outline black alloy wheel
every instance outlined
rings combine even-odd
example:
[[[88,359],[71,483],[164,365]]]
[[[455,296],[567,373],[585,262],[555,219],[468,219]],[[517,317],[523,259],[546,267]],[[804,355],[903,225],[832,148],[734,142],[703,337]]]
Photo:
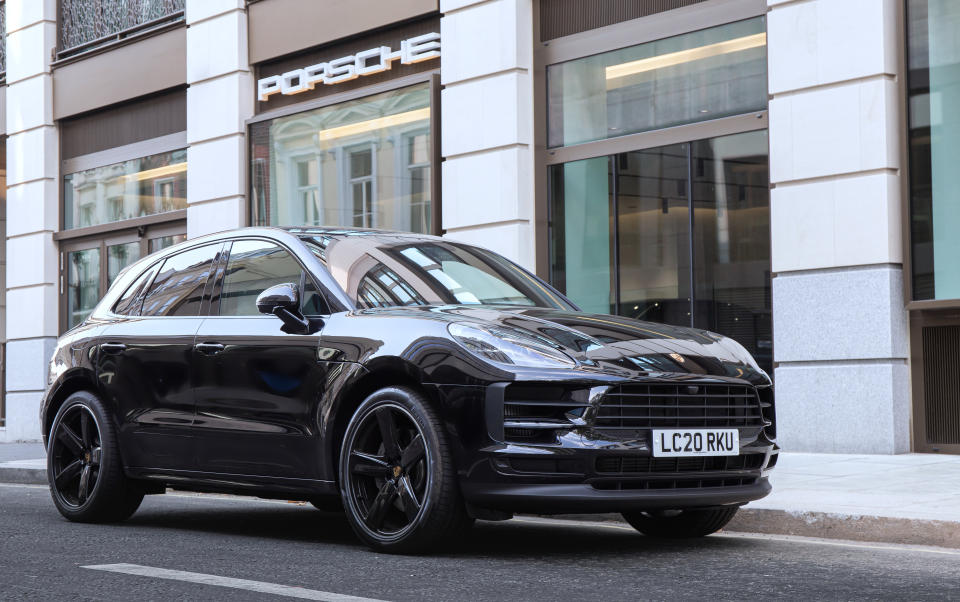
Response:
[[[70,507],[78,508],[82,506],[96,487],[100,471],[102,454],[100,430],[95,417],[90,409],[82,404],[73,404],[61,417],[54,432],[50,445],[51,464],[54,477],[53,485],[63,502]]]
[[[430,406],[418,393],[406,388],[389,388],[376,392],[364,402],[351,419],[343,443],[340,462],[340,480],[344,507],[355,533],[370,546],[387,552],[417,552],[436,544],[441,537],[453,534],[472,523],[461,500],[452,459],[441,424]]]
[[[51,493],[55,504],[63,516],[76,522],[113,522],[126,519],[134,513],[142,501],[144,490],[135,482],[124,476],[114,427],[101,401],[92,393],[81,391],[71,395],[60,408],[53,422],[48,441],[47,470]]]

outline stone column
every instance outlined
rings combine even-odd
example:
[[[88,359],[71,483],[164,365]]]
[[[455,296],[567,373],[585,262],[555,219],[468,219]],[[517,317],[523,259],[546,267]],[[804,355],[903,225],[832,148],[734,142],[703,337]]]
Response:
[[[58,332],[58,250],[52,236],[59,224],[58,192],[59,166],[58,137],[52,114],[52,84],[50,57],[56,43],[56,0],[9,0],[6,4],[7,34],[7,166],[6,297],[6,406],[7,422],[3,441],[35,440],[40,437],[38,413],[41,397],[46,383],[47,367]]]
[[[535,255],[533,173],[532,0],[441,0],[441,81],[444,86],[441,102],[442,196],[442,221],[447,237],[492,248],[531,270],[535,269]]]
[[[872,453],[901,453],[910,450],[910,413],[907,324],[902,281],[900,158],[900,99],[897,82],[897,49],[905,42],[896,34],[900,12],[897,0],[812,0],[804,2],[768,0],[769,109],[773,295],[778,433],[784,448],[794,451]]]
[[[248,61],[247,17],[244,0],[186,0],[187,38],[187,123],[189,172],[188,177],[188,236],[192,237],[242,226],[247,223],[246,178],[246,131],[244,123],[254,112],[254,81]]]

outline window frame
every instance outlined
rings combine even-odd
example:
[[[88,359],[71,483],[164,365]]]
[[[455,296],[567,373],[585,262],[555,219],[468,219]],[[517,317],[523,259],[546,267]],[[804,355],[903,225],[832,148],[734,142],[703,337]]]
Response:
[[[252,126],[264,122],[351,101],[424,83],[429,85],[430,108],[429,131],[430,180],[428,184],[431,204],[431,231],[425,234],[440,236],[445,233],[442,227],[441,144],[441,85],[439,68],[411,75],[390,79],[386,81],[307,101],[262,112],[244,122],[247,134],[246,150],[247,154],[246,164],[251,171],[255,161],[261,159],[254,156]],[[247,224],[257,224],[256,202],[267,204],[267,199],[257,199],[254,190],[257,183],[253,177],[249,177],[245,187],[248,193],[246,217]],[[306,229],[312,226],[306,224],[289,224]],[[315,225],[315,227],[332,227],[334,226]],[[268,223],[260,227],[269,227]],[[264,191],[265,196],[270,191]],[[341,197],[341,204],[345,201]]]
[[[546,251],[535,255],[535,274],[550,283],[550,260],[553,251],[550,241],[551,224],[548,169],[551,165],[683,143],[764,129],[768,129],[768,111],[764,110],[738,115],[555,148],[547,148],[547,66],[758,17],[766,17],[768,9],[766,0],[707,0],[700,3],[540,42],[540,6],[534,2],[534,22],[533,83],[535,115],[534,124],[534,199],[535,247]]]

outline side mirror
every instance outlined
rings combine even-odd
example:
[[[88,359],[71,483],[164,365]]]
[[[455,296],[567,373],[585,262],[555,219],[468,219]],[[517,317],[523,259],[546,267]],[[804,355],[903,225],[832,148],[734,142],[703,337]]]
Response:
[[[274,315],[281,319],[284,325],[282,330],[290,334],[308,334],[313,330],[312,323],[300,312],[299,287],[293,283],[283,283],[268,288],[259,295],[256,302],[259,313]]]
[[[275,315],[278,308],[293,311],[299,311],[299,295],[298,286],[292,283],[283,283],[271,287],[262,292],[257,298],[256,303],[259,313]]]

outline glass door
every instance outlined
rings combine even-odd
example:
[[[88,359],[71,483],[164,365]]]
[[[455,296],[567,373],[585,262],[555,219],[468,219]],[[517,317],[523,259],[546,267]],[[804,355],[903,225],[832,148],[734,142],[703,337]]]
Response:
[[[123,269],[145,256],[182,241],[186,239],[184,222],[171,223],[116,231],[101,235],[61,241],[61,331],[65,331],[81,323],[92,311]]]

